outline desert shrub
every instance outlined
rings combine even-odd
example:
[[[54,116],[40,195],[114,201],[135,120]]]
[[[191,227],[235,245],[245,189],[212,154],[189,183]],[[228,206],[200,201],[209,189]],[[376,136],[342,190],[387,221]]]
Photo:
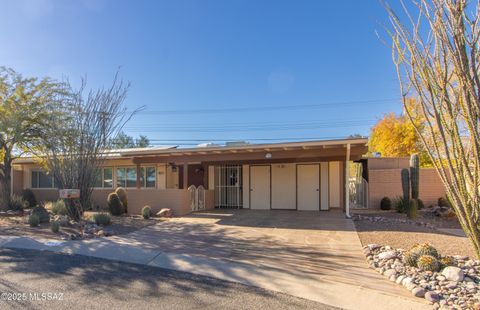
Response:
[[[111,224],[111,215],[107,213],[97,213],[92,216],[92,220],[98,225],[101,225],[106,226]]]
[[[395,200],[394,207],[399,213],[406,213],[409,207],[410,203],[410,201],[403,198],[403,197],[400,196]]]
[[[26,203],[26,207],[28,208],[32,208],[36,206],[37,205],[37,201],[35,195],[32,190],[27,188],[22,191],[22,198]]]
[[[438,199],[438,206],[443,207],[451,208],[451,204],[447,198],[441,197],[439,198]]]
[[[40,222],[40,219],[38,215],[36,214],[31,214],[28,218],[28,222],[31,227],[35,227],[39,226]]]
[[[386,197],[383,197],[380,203],[380,209],[383,210],[390,210],[391,208],[391,203],[392,205],[390,198]]]
[[[439,271],[440,267],[440,264],[436,257],[435,257],[431,255],[423,255],[418,258],[417,263],[418,268],[420,268],[426,271]]]
[[[37,215],[39,219],[40,223],[48,223],[50,220],[50,216],[47,210],[42,206],[37,206],[33,208],[31,214],[33,215]]]
[[[55,221],[52,221],[50,224],[51,231],[54,233],[58,233],[60,229],[60,225],[59,222]]]
[[[8,208],[9,210],[20,211],[27,207],[27,202],[20,196],[16,195],[12,195],[10,201],[8,205]]]
[[[416,253],[412,251],[408,251],[404,253],[404,257],[403,260],[406,265],[413,267],[417,267],[417,261],[419,257],[418,253]]]
[[[107,201],[110,213],[115,216],[118,216],[124,213],[124,208],[122,203],[118,195],[114,192],[108,195]]]
[[[422,200],[421,199],[417,199],[418,206],[417,204],[418,210],[421,210],[425,208],[425,206]]]
[[[121,187],[118,187],[115,191],[115,192],[118,196],[123,205],[125,214],[128,210],[128,198],[127,193],[125,189]]]
[[[60,199],[56,201],[51,203],[52,205],[51,210],[53,214],[60,215],[67,215],[68,213],[66,205],[64,201],[65,200]]]
[[[441,266],[439,267],[444,268],[450,266],[455,266],[456,264],[456,262],[454,258],[450,256],[445,256],[447,257],[442,257],[439,261],[439,262]]]
[[[423,243],[423,244],[414,245],[410,251],[415,253],[419,256],[425,255],[432,256],[438,259],[440,256],[437,250],[431,245],[427,243]]]
[[[151,207],[147,205],[142,208],[142,215],[144,219],[149,219],[151,216]]]

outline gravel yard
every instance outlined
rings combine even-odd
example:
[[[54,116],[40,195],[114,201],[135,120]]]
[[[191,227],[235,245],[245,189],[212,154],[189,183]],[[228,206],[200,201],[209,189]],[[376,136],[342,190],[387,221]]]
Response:
[[[421,243],[429,243],[436,247],[440,252],[446,255],[460,255],[475,258],[475,254],[471,245],[467,238],[453,235],[439,230],[408,223],[384,222],[375,222],[367,220],[356,220],[354,222],[361,242],[363,246],[370,244],[385,244],[395,248],[410,249],[414,244]],[[416,221],[429,223],[438,228],[459,228],[458,222],[454,219],[446,219],[430,218],[421,214]],[[379,216],[389,218],[406,219],[406,215],[388,211],[366,212],[365,210],[361,215]]]

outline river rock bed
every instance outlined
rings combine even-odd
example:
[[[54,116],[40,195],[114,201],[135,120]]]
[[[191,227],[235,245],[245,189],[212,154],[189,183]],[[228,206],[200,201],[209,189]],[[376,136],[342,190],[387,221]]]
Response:
[[[403,286],[411,292],[413,296],[420,298],[424,298],[432,304],[435,309],[473,309],[480,310],[480,260],[472,260],[467,257],[461,256],[453,256],[455,262],[453,266],[446,267],[437,272],[423,270],[419,268],[409,266],[404,263],[404,256],[405,250],[374,244],[370,244],[364,247],[364,252],[369,266],[377,271],[386,277],[391,281]]]
[[[355,214],[352,216],[352,220],[357,221],[366,221],[375,222],[390,223],[407,224],[412,225],[421,226],[434,230],[437,228],[432,224],[427,222],[417,221],[412,220],[405,218],[389,218],[381,216],[371,216],[365,215]]]

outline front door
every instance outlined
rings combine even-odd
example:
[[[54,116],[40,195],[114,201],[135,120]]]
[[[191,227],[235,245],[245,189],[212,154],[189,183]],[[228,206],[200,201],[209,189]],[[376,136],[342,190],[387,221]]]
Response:
[[[301,211],[318,211],[320,204],[320,166],[317,164],[298,164],[297,167],[297,209]]]
[[[271,203],[271,187],[270,170],[271,168],[269,164],[268,166],[250,166],[250,208],[260,210],[269,210]]]

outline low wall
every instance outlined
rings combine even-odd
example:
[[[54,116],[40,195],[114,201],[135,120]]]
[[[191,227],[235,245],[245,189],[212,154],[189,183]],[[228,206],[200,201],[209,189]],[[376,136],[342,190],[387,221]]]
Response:
[[[397,197],[402,195],[401,173],[401,169],[369,169],[369,208],[374,209],[379,209],[381,199],[386,196],[393,200]],[[419,198],[424,202],[425,206],[436,205],[439,197],[445,197],[445,189],[435,169],[431,168],[420,168],[420,175]]]
[[[149,205],[152,209],[152,212],[156,213],[163,208],[170,208],[175,216],[181,216],[191,212],[190,205],[190,196],[187,190],[179,189],[151,190],[139,189],[127,189],[128,201],[128,214],[141,214],[141,210],[145,205]],[[95,207],[102,209],[107,208],[107,200],[108,194],[112,192],[112,189],[105,190],[99,189],[92,192],[92,199]],[[53,201],[58,199],[58,190],[51,189],[32,189],[38,201]],[[206,199],[211,196],[210,193],[206,194]]]

